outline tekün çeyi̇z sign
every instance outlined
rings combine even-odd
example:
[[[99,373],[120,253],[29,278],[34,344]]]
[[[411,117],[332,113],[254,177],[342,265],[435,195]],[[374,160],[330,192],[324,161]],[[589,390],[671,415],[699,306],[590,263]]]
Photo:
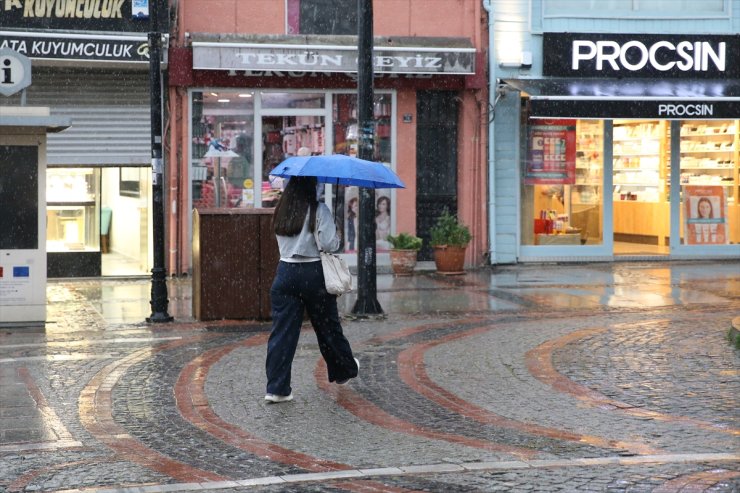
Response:
[[[341,48],[317,45],[310,48],[290,46],[236,46],[225,43],[201,43],[193,42],[193,68],[205,70],[290,71],[294,72],[355,73],[358,69],[358,62],[355,47]],[[373,68],[376,73],[435,74],[474,74],[475,49],[449,49],[441,47],[436,51],[415,52],[411,49],[401,48],[397,49],[375,48],[373,56]]]

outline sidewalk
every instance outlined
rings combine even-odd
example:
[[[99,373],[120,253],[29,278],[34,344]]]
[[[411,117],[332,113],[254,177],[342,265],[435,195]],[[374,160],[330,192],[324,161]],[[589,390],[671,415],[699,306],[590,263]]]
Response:
[[[46,330],[5,330],[0,333],[0,491],[135,492],[349,491],[664,492],[735,492],[740,490],[739,350],[729,339],[731,321],[740,315],[740,263],[728,261],[499,266],[450,277],[422,271],[408,278],[377,275],[378,299],[386,315],[362,320],[350,317],[355,294],[340,298],[344,330],[361,364],[360,375],[345,386],[329,385],[313,331],[305,325],[293,365],[293,402],[274,405],[264,403],[264,355],[269,322],[231,321],[200,322],[192,319],[190,279],[168,280],[169,311],[174,323],[148,325],[150,279],[50,280]]]
[[[537,309],[619,308],[648,307],[711,303],[739,296],[740,261],[679,261],[657,263],[609,263],[500,266],[469,271],[463,276],[445,276],[434,274],[433,262],[421,262],[414,277],[397,277],[389,273],[378,273],[377,278],[377,299],[386,315],[412,316],[416,314],[515,311]],[[106,324],[141,324],[151,313],[151,282],[149,278],[100,278],[79,280],[70,279],[50,280],[47,292],[50,324],[67,323],[63,316],[56,316],[57,310],[64,314],[70,311],[70,301],[85,301]],[[193,323],[191,278],[185,277],[168,279],[168,313],[174,317],[176,322]],[[339,299],[340,314],[350,315],[356,299],[356,291]]]

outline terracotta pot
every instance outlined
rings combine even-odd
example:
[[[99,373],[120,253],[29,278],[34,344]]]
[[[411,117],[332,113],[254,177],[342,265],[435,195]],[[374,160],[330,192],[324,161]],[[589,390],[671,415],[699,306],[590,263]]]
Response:
[[[417,261],[417,250],[409,249],[392,249],[389,251],[391,263],[393,273],[397,275],[412,275]]]
[[[466,247],[460,247],[441,245],[443,246],[434,246],[434,258],[437,271],[444,274],[460,274],[464,273],[464,266]]]

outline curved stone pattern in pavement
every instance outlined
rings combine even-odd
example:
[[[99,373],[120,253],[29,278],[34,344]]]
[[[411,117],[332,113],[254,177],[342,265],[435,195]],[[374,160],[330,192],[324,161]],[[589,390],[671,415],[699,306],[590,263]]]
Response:
[[[727,312],[697,314],[693,317],[683,316],[669,320],[636,322],[613,327],[601,333],[584,337],[553,352],[553,364],[567,378],[587,386],[609,398],[626,403],[630,408],[650,410],[660,413],[675,414],[707,423],[710,428],[724,429],[740,437],[740,416],[737,412],[738,383],[733,377],[737,375],[738,367],[737,356],[725,350]],[[710,386],[706,385],[708,378],[714,383]]]
[[[524,427],[506,426],[484,419],[469,419],[476,411],[464,405],[455,409],[418,393],[418,387],[407,385],[413,378],[412,374],[415,361],[407,361],[400,356],[415,346],[424,346],[469,330],[483,329],[490,330],[493,326],[472,323],[461,325],[444,325],[404,337],[389,339],[362,348],[361,357],[367,375],[354,384],[357,394],[388,414],[407,423],[407,428],[413,432],[417,430],[442,430],[449,435],[459,437],[463,442],[467,441],[473,447],[483,447],[488,442],[499,445],[504,452],[508,451],[513,456],[533,458],[545,458],[559,456],[593,457],[605,453],[574,438]],[[398,373],[394,375],[384,371],[387,357],[398,361]],[[474,364],[472,360],[467,361],[463,359],[458,362],[463,365]],[[383,358],[374,358],[376,352],[382,352]],[[353,404],[340,402],[347,407]]]
[[[431,296],[462,290],[475,317],[459,312],[417,314],[367,322],[347,321],[344,329],[362,363],[360,375],[346,386],[329,385],[312,330],[303,331],[293,367],[294,402],[270,406],[263,401],[266,333],[257,325],[245,331],[208,331],[195,324],[165,327],[123,326],[103,332],[94,323],[90,338],[49,331],[46,342],[27,334],[12,341],[0,333],[0,418],[3,424],[0,463],[0,490],[130,493],[273,491],[362,492],[457,491],[524,491],[687,492],[727,493],[740,490],[740,455],[738,451],[737,351],[724,337],[740,305],[731,288],[702,285],[711,295],[691,294],[689,307],[665,304],[678,282],[663,285],[659,273],[623,275],[662,286],[652,308],[639,307],[640,293],[634,292],[611,305],[613,292],[594,300],[586,276],[557,296],[547,297],[558,287],[541,285],[529,293],[526,286],[482,285],[474,274],[461,281],[431,279],[427,291],[415,293],[420,306],[436,306]],[[486,310],[485,303],[492,291],[509,294],[507,308]],[[30,421],[38,425],[37,433],[29,427],[26,442],[12,438],[15,428]],[[91,318],[92,309],[67,312],[71,320]],[[535,310],[513,309],[513,305],[539,307]]]

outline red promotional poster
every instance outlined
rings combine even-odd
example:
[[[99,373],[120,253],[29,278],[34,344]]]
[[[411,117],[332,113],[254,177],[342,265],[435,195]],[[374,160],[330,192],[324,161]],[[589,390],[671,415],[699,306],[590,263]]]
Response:
[[[684,237],[687,245],[725,244],[729,243],[728,232],[726,202],[724,187],[720,186],[708,186],[686,185],[683,189],[685,211],[684,212],[685,223]]]
[[[576,138],[576,120],[544,120],[538,124],[529,126],[529,140],[528,159],[526,167],[525,184],[531,185],[536,184],[575,184]]]

